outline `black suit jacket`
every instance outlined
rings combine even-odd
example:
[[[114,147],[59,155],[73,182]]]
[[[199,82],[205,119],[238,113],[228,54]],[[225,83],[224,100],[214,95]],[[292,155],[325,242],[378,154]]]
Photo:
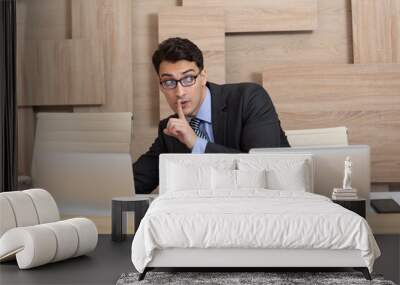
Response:
[[[257,84],[253,83],[244,83],[219,85],[208,82],[206,86],[210,89],[211,97],[211,114],[214,143],[208,142],[205,153],[233,153],[248,152],[251,148],[272,147],[290,147],[285,134],[281,128],[279,119],[271,100],[264,88]],[[192,151],[175,138],[164,134],[163,129],[165,128],[170,117],[177,117],[176,114],[160,121],[158,131],[158,136],[148,151],[139,158],[133,165],[135,189],[136,193],[149,193],[157,187],[159,182],[159,155],[162,153],[189,153]]]

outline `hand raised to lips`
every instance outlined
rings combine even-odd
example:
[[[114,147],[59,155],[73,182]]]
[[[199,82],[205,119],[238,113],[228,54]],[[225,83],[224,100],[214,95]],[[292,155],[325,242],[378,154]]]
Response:
[[[170,118],[165,129],[163,130],[164,134],[175,137],[177,139],[182,143],[186,145],[190,149],[192,149],[195,143],[197,137],[193,130],[186,119],[182,109],[181,100],[182,99],[178,99],[177,104],[177,108],[178,118]]]

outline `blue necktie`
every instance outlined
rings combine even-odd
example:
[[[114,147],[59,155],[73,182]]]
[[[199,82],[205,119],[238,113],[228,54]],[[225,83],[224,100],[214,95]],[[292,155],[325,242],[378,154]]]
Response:
[[[207,134],[200,130],[200,126],[201,120],[195,117],[190,120],[189,124],[194,131],[197,136],[206,140],[209,141]]]

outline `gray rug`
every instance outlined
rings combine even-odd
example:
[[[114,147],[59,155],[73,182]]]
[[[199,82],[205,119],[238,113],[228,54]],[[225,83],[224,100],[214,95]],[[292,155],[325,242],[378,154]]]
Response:
[[[391,281],[384,280],[382,276],[376,275],[372,275],[373,281],[366,280],[360,272],[148,272],[144,280],[138,281],[139,273],[134,273],[122,274],[116,285],[128,285],[141,284],[139,285],[151,284],[164,285],[162,284],[181,285],[192,284],[235,285],[258,284],[277,285],[318,284],[339,285],[354,284],[392,285],[396,285]]]

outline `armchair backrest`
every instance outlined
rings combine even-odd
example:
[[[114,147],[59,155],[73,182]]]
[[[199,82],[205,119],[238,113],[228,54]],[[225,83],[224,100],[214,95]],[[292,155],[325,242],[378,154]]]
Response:
[[[342,145],[340,146],[348,145],[348,133],[346,127],[342,126],[343,127],[324,128],[312,129],[290,130],[285,130],[285,133],[291,146],[293,147],[304,146],[311,146],[334,145]]]
[[[0,238],[7,230],[17,227],[33,226],[34,225],[53,222],[60,220],[60,214],[56,203],[50,193],[42,189],[27,189],[29,190],[20,191],[4,192],[0,193]]]
[[[134,194],[132,166],[132,161],[130,152],[132,119],[132,113],[38,113],[32,164],[32,183],[34,187],[47,189],[54,197],[58,204],[61,213],[69,215],[88,215],[105,216],[111,214],[111,198],[117,196],[130,196]]]

